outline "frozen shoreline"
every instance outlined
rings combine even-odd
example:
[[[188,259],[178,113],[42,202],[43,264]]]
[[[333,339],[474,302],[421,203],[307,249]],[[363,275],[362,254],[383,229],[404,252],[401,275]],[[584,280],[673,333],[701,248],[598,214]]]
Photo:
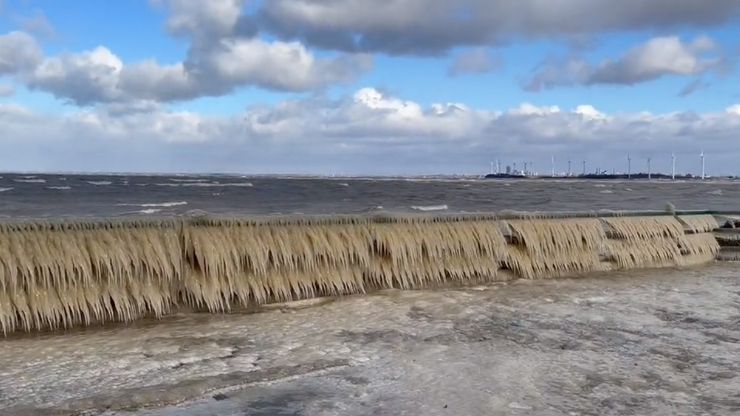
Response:
[[[727,413],[740,408],[740,361],[740,269],[733,263],[718,263],[709,267],[620,272],[575,279],[520,281],[466,289],[388,291],[368,296],[352,296],[318,306],[300,309],[281,308],[257,314],[181,314],[171,318],[71,331],[66,334],[31,335],[0,341],[0,410],[7,414],[132,414],[136,415],[215,414],[365,414],[390,412],[397,414],[534,414],[672,414]]]

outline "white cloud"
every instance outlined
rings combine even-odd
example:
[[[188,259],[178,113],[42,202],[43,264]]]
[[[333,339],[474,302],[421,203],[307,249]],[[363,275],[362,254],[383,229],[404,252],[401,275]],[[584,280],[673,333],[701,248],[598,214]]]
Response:
[[[43,56],[41,49],[35,40],[28,34],[21,32],[11,32],[4,35],[0,35],[0,75],[9,74],[15,74],[32,69],[40,62]]]
[[[464,105],[447,103],[425,106],[371,89],[363,89],[343,99],[309,98],[249,109],[245,114],[229,117],[205,116],[189,112],[170,112],[155,105],[138,107],[108,106],[61,115],[44,115],[16,105],[0,105],[0,126],[4,139],[0,144],[0,163],[8,169],[163,171],[328,172],[364,173],[475,172],[483,171],[491,158],[501,157],[507,160],[528,160],[548,166],[551,154],[578,160],[582,157],[605,168],[616,167],[615,156],[629,151],[634,155],[654,156],[657,168],[660,154],[673,152],[684,158],[703,148],[711,157],[714,172],[736,173],[740,149],[734,144],[740,133],[740,106],[734,106],[718,113],[604,114],[588,104],[567,112],[556,107],[526,105],[503,111],[470,108]]]
[[[27,79],[30,87],[45,90],[62,99],[67,99],[82,105],[98,102],[116,101],[122,99],[122,94],[118,87],[118,80],[123,67],[123,62],[115,55],[105,47],[99,46],[93,50],[75,54],[68,54],[46,59],[33,72]]]
[[[533,105],[529,103],[522,103],[518,108],[509,110],[509,114],[527,116],[543,116],[560,113],[561,109],[557,106],[546,106],[540,107]]]
[[[197,68],[210,76],[215,76],[227,85],[239,85],[250,84],[280,90],[305,91],[337,82],[344,82],[352,79],[355,74],[366,70],[370,63],[370,57],[361,55],[336,59],[316,59],[302,44],[295,42],[278,42],[268,43],[255,38],[250,39],[226,39],[221,41],[218,46],[211,49],[201,58],[201,66]]]
[[[159,0],[167,5],[169,13],[167,24],[168,30],[177,35],[193,36],[213,36],[222,37],[231,33],[234,29],[246,0],[212,0],[208,1],[196,0]]]
[[[573,112],[580,115],[586,119],[595,120],[604,120],[608,117],[603,113],[599,111],[591,105],[579,105]]]
[[[665,75],[695,75],[710,69],[717,61],[711,58],[704,58],[699,54],[714,50],[714,43],[706,37],[700,37],[685,45],[677,36],[654,38],[631,50],[623,57],[614,61],[608,61],[595,68],[586,82],[593,84],[601,83],[632,84],[658,78]]]
[[[82,105],[143,100],[165,102],[228,94],[236,88],[250,86],[283,91],[307,91],[320,89],[332,84],[350,82],[360,73],[369,69],[373,63],[371,57],[363,54],[344,55],[319,59],[298,42],[267,42],[258,38],[225,38],[207,46],[193,49],[184,62],[168,65],[162,65],[153,60],[127,64],[106,47],[100,46],[92,50],[44,58],[32,37],[19,31],[0,37],[0,73],[14,74],[31,88],[49,92],[58,98]]]
[[[642,44],[633,48],[619,58],[604,61],[597,65],[593,65],[579,58],[546,62],[537,69],[534,76],[527,86],[529,90],[537,91],[541,89],[564,85],[584,85],[607,84],[632,85],[670,75],[687,76],[696,76],[717,68],[722,61],[714,54],[717,50],[715,43],[707,37],[701,36],[688,43],[675,36],[653,38]]]

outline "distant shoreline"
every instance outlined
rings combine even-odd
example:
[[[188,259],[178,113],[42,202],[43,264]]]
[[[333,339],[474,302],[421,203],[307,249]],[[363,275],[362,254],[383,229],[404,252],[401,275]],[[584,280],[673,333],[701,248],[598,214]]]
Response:
[[[486,179],[541,179],[564,180],[670,180],[680,180],[684,181],[688,180],[695,181],[728,180],[734,180],[738,178],[734,176],[719,176],[707,177],[703,179],[699,176],[695,176],[690,174],[686,175],[676,175],[675,178],[669,175],[658,173],[652,174],[642,173],[630,174],[632,175],[622,174],[585,174],[566,176],[536,175],[495,174],[488,174],[483,177]]]

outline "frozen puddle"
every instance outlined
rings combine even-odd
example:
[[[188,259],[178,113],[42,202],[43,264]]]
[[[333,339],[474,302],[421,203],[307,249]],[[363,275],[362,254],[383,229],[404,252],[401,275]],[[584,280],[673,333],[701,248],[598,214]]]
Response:
[[[314,415],[416,414],[433,415],[522,414],[572,415],[579,414],[671,415],[676,414],[729,414],[740,408],[740,265],[724,263],[701,268],[607,274],[577,279],[514,282],[464,289],[417,291],[389,291],[368,296],[350,296],[331,302],[306,302],[294,308],[276,306],[262,313],[217,315],[184,313],[164,320],[71,331],[65,334],[23,335],[0,341],[0,414],[211,415]]]

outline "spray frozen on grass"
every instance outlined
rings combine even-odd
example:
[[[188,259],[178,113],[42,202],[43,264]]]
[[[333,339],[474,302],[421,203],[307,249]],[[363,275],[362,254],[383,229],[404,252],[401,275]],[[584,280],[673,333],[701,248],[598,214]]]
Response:
[[[20,330],[57,329],[108,321],[129,321],[145,316],[161,317],[181,307],[220,312],[263,304],[316,297],[359,293],[386,288],[410,289],[439,286],[475,284],[511,278],[548,278],[609,269],[697,264],[713,260],[719,248],[710,232],[717,225],[712,216],[546,219],[533,215],[508,221],[491,216],[445,216],[250,220],[197,218],[188,220],[81,222],[57,224],[23,223],[0,224],[0,327],[4,333]]]

